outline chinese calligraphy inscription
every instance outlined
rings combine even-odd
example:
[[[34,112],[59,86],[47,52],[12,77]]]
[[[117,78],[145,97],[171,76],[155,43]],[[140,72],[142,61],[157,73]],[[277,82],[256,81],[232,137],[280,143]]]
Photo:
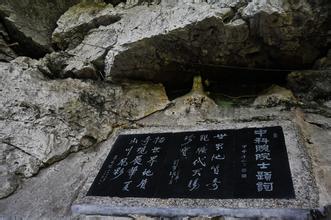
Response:
[[[239,198],[294,198],[294,192],[282,127],[267,127],[265,128],[247,128],[235,130],[216,130],[170,133],[132,134],[119,136],[88,193],[88,196],[142,197],[155,198],[214,198],[218,199]]]

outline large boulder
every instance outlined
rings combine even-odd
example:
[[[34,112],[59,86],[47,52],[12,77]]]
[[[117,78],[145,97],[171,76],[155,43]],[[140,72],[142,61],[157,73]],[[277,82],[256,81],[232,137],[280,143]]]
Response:
[[[114,14],[119,13],[121,18],[115,22],[105,26],[102,22],[98,24],[93,24],[94,29],[87,32],[84,38],[80,37],[80,41],[73,41],[72,47],[63,52],[71,58],[63,60],[61,73],[58,77],[68,76],[85,77],[87,68],[92,77],[98,77],[113,81],[127,79],[150,80],[160,82],[181,83],[191,78],[194,73],[192,66],[207,65],[223,65],[278,68],[296,68],[309,67],[320,57],[324,56],[328,41],[328,31],[330,24],[329,14],[331,3],[323,0],[319,1],[300,0],[296,1],[285,0],[269,1],[259,1],[255,0],[250,2],[238,1],[191,1],[163,1],[159,4],[138,4],[131,7],[120,5],[114,8],[106,9]],[[72,8],[66,14],[75,14],[85,25],[90,27],[89,23],[98,22],[96,17],[101,17],[105,8],[97,12],[94,20],[89,19],[90,14],[83,11],[78,11]],[[62,29],[61,34],[54,32],[56,42],[67,42],[71,30]],[[67,24],[70,18],[63,16],[60,23]],[[85,26],[79,22],[79,26]],[[60,60],[63,55],[57,57]]]

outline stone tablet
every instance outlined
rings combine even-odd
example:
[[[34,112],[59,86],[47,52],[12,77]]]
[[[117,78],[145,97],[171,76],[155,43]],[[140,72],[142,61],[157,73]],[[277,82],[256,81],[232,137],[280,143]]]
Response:
[[[162,133],[119,135],[112,149],[88,192],[86,196],[129,197],[160,198],[195,198],[216,199],[251,198],[283,198],[287,199],[295,197],[283,132],[281,126],[276,127],[248,128],[236,130],[216,130],[170,133]]]

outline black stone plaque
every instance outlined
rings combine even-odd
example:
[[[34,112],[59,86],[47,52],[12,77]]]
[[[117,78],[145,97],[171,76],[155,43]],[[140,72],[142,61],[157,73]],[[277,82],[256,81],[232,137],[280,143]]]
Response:
[[[282,127],[247,128],[236,130],[216,130],[170,133],[162,133],[119,135],[111,151],[88,192],[87,196],[134,197],[161,198],[208,198],[219,199],[242,198],[295,198]]]

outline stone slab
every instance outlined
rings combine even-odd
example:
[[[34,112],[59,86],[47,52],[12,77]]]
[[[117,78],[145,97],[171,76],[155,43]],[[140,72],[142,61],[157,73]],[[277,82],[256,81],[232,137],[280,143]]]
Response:
[[[226,199],[253,198],[295,198],[283,132],[281,126],[267,127],[235,129],[186,132],[154,133],[119,135],[89,191],[87,196],[123,197],[157,198]]]
[[[171,198],[167,199],[149,198],[136,198],[130,197],[126,198],[86,196],[89,189],[104,161],[107,155],[101,158],[94,170],[93,170],[72,206],[73,213],[80,214],[122,215],[134,214],[155,215],[162,216],[187,215],[191,216],[202,215],[214,216],[229,213],[233,216],[237,216],[245,213],[245,216],[251,215],[271,217],[273,216],[278,217],[283,213],[284,216],[302,216],[307,215],[309,209],[318,208],[318,191],[312,173],[311,162],[305,148],[302,135],[294,122],[290,120],[281,120],[277,121],[238,123],[222,123],[184,127],[147,127],[139,129],[125,130],[119,130],[104,144],[109,146],[109,152],[119,134],[137,134],[161,132],[167,132],[194,131],[218,129],[236,129],[253,127],[274,126],[281,126],[284,132],[285,140],[293,182],[294,189],[296,197],[293,199],[192,199],[177,199]]]

